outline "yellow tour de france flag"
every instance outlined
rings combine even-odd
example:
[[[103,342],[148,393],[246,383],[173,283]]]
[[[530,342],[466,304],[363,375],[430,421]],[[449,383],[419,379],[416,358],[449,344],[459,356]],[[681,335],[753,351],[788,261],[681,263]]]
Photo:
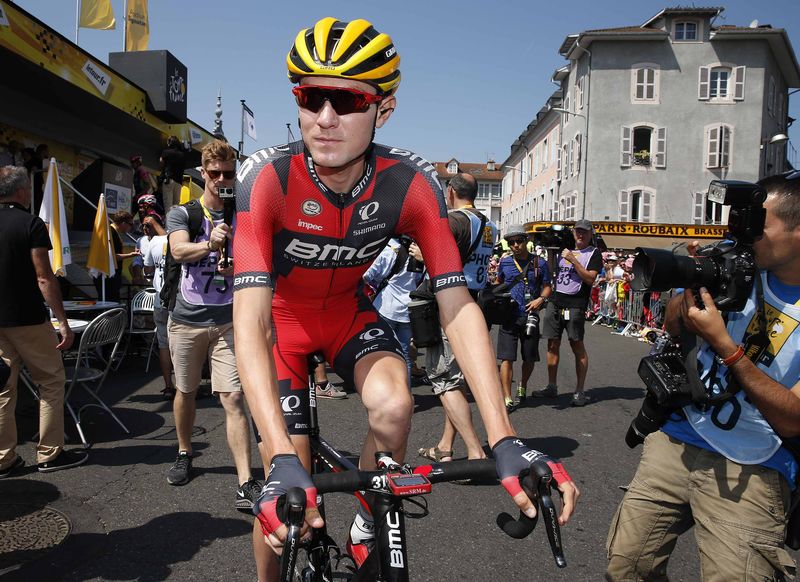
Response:
[[[52,247],[49,253],[51,264],[54,274],[61,276],[66,276],[65,267],[71,263],[71,251],[67,227],[65,207],[55,158],[50,158],[49,167],[45,183],[43,200],[40,208],[39,217],[47,225]]]
[[[148,0],[129,0],[127,10],[126,18],[125,51],[143,51],[147,50],[149,39],[149,31]]]
[[[107,30],[115,29],[115,19],[112,6],[110,0],[82,0],[80,4],[80,14],[79,27],[88,28]]]
[[[116,271],[115,266],[115,261],[112,257],[113,250],[111,245],[108,216],[106,211],[105,196],[101,194],[98,201],[97,211],[94,222],[86,268],[94,278],[104,275],[110,277],[114,275]]]

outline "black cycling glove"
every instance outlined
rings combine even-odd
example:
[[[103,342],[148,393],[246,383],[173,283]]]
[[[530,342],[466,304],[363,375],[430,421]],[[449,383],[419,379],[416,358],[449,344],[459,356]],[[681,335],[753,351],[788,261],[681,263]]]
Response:
[[[296,455],[283,454],[273,457],[270,467],[268,478],[261,495],[254,505],[253,510],[261,525],[262,532],[267,536],[276,531],[283,523],[277,515],[277,504],[280,497],[293,487],[298,487],[306,491],[306,509],[317,508],[317,491],[308,473],[302,465]]]

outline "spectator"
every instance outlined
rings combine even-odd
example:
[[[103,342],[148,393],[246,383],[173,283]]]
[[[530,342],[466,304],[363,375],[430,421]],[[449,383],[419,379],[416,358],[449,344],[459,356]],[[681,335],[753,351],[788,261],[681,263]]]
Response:
[[[152,197],[152,202],[148,197],[148,203],[153,206],[156,202],[155,196],[157,188],[156,181],[143,165],[142,158],[140,155],[133,155],[130,160],[133,171],[134,201],[139,211],[139,217],[140,221],[144,220],[146,213],[142,214],[142,198],[146,196]]]
[[[119,301],[121,292],[122,280],[122,260],[139,256],[138,249],[127,253],[123,252],[123,241],[122,236],[132,231],[134,223],[132,215],[126,211],[119,211],[111,216],[110,231],[115,260],[115,274],[111,277],[107,277],[105,281],[105,299],[108,301]],[[94,279],[94,283],[98,294],[98,298],[102,298],[102,286],[103,284],[102,275]]]
[[[172,400],[176,393],[172,379],[172,366],[169,349],[167,328],[169,314],[166,308],[162,307],[158,297],[163,286],[164,267],[167,249],[167,239],[166,232],[163,227],[161,217],[156,214],[150,214],[144,218],[143,228],[149,240],[146,250],[143,254],[143,263],[145,275],[152,277],[152,285],[156,292],[156,298],[153,317],[156,327],[156,339],[158,343],[160,366],[164,383],[164,387],[161,392],[165,399]]]
[[[40,472],[50,472],[77,466],[88,459],[86,451],[64,450],[64,407],[65,371],[59,350],[69,349],[74,339],[63,306],[59,285],[51,267],[48,252],[52,247],[46,227],[42,220],[26,211],[32,196],[29,179],[23,168],[7,166],[0,169],[0,274],[5,282],[0,287],[0,357],[8,369],[0,391],[0,478],[7,478],[19,470],[26,463],[15,451],[17,440],[15,412],[20,368],[25,365],[33,381],[39,388],[39,441],[37,447],[37,467]],[[61,340],[57,339],[45,306],[45,300],[58,321]]]
[[[457,433],[461,435],[467,449],[467,457],[472,460],[486,457],[473,424],[470,406],[466,398],[465,378],[452,350],[450,342],[442,329],[442,343],[426,348],[426,367],[434,394],[439,396],[445,413],[443,432],[438,444],[431,448],[423,447],[417,452],[420,456],[436,461],[452,460],[454,440]],[[487,266],[490,262],[497,231],[496,225],[474,207],[474,201],[477,195],[477,182],[474,176],[459,172],[449,183],[446,193],[446,202],[448,209],[448,223],[456,243],[469,292],[474,300],[480,290],[486,286],[488,277]],[[416,245],[411,245],[412,256],[419,260],[423,259]]]
[[[159,158],[161,169],[160,180],[164,207],[168,212],[172,206],[180,204],[181,190],[185,165],[185,155],[183,147],[177,137],[173,135],[168,138],[166,147],[161,153]]]
[[[583,390],[588,369],[588,357],[583,340],[584,336],[585,314],[593,283],[602,267],[602,257],[600,251],[591,245],[593,229],[590,221],[582,219],[575,222],[574,231],[576,250],[564,249],[561,254],[555,279],[555,290],[552,301],[548,302],[542,324],[542,336],[548,339],[548,385],[544,389],[533,392],[534,397],[556,397],[558,393],[556,380],[557,376],[561,338],[565,329],[575,358],[576,378],[576,386],[572,401],[572,406],[584,406],[590,400]]]
[[[192,466],[192,446],[191,439],[196,410],[195,393],[199,385],[203,362],[208,358],[211,362],[211,380],[213,392],[218,394],[226,415],[228,444],[232,454],[238,478],[235,506],[240,509],[251,509],[260,489],[253,477],[250,468],[250,433],[235,359],[232,317],[233,286],[233,266],[230,260],[223,268],[222,255],[226,239],[232,238],[231,228],[224,222],[223,202],[219,196],[218,187],[232,187],[235,179],[236,153],[226,142],[215,140],[203,147],[201,173],[205,182],[204,191],[200,201],[203,207],[203,233],[191,241],[189,237],[189,215],[185,206],[175,206],[167,216],[167,229],[172,257],[183,266],[175,305],[168,322],[169,347],[174,368],[177,391],[173,403],[179,454],[167,473],[167,482],[172,485],[184,485],[190,481]],[[207,284],[210,274],[214,273],[211,285]]]
[[[0,168],[7,166],[18,166],[22,165],[22,158],[21,154],[22,146],[17,140],[10,140],[7,144],[6,148],[2,151],[0,151]]]
[[[408,311],[409,293],[415,290],[423,280],[422,273],[407,270],[410,254],[399,240],[393,237],[362,277],[375,291],[373,305],[381,317],[391,328],[400,343],[409,373],[409,388],[411,384],[412,361],[410,357],[411,327]]]
[[[700,557],[700,580],[784,580],[795,577],[796,564],[784,544],[798,470],[797,444],[800,433],[800,279],[800,181],[798,172],[766,178],[759,183],[766,191],[764,233],[753,245],[755,262],[758,270],[747,304],[741,312],[719,313],[707,289],[701,288],[698,300],[693,292],[678,294],[668,304],[665,325],[667,332],[675,337],[683,332],[697,336],[696,367],[702,389],[711,394],[728,394],[731,398],[719,403],[689,403],[669,416],[660,428],[645,436],[641,461],[614,517],[607,540],[607,580],[666,580],[667,563],[680,535],[693,527]]]
[[[547,262],[529,251],[527,232],[522,225],[515,225],[510,227],[504,237],[510,247],[511,255],[500,259],[497,278],[499,284],[507,283],[510,287],[509,291],[519,307],[514,320],[501,326],[498,334],[497,347],[497,357],[500,361],[500,376],[506,407],[509,411],[524,401],[527,393],[527,385],[535,365],[539,358],[538,346],[539,338],[539,311],[545,304],[551,293],[550,274]],[[522,360],[522,371],[520,383],[517,390],[517,403],[513,399],[511,391],[512,384],[513,364],[516,359],[518,344]],[[529,332],[528,321],[535,323],[534,329]]]

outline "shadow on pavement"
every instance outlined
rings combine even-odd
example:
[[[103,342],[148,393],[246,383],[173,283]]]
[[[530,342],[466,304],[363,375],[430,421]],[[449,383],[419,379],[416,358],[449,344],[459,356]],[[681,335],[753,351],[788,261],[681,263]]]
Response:
[[[167,579],[173,572],[174,564],[189,561],[202,549],[218,539],[244,536],[252,530],[252,524],[242,519],[215,518],[207,513],[195,512],[177,512],[158,517],[141,526],[104,533],[79,533],[71,535],[59,548],[42,559],[24,565],[4,578],[6,582],[16,581],[51,580],[54,572],[64,572],[63,581],[80,581],[94,579],[121,581],[135,580],[139,582],[152,582]]]

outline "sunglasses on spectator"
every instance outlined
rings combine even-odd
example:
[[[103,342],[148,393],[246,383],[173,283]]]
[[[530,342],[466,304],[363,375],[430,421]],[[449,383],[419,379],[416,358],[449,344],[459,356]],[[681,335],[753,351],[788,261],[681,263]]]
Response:
[[[209,176],[210,179],[215,180],[219,178],[221,174],[225,180],[229,180],[234,179],[236,175],[236,170],[221,170],[205,169],[205,173]]]
[[[528,241],[524,238],[516,238],[514,239],[508,239],[508,241],[509,245],[524,244]]]
[[[383,96],[364,92],[353,89],[312,85],[295,86],[292,91],[295,96],[298,106],[317,114],[324,107],[325,100],[330,103],[337,115],[345,115],[357,112],[364,112],[368,110],[371,104],[382,102]]]

